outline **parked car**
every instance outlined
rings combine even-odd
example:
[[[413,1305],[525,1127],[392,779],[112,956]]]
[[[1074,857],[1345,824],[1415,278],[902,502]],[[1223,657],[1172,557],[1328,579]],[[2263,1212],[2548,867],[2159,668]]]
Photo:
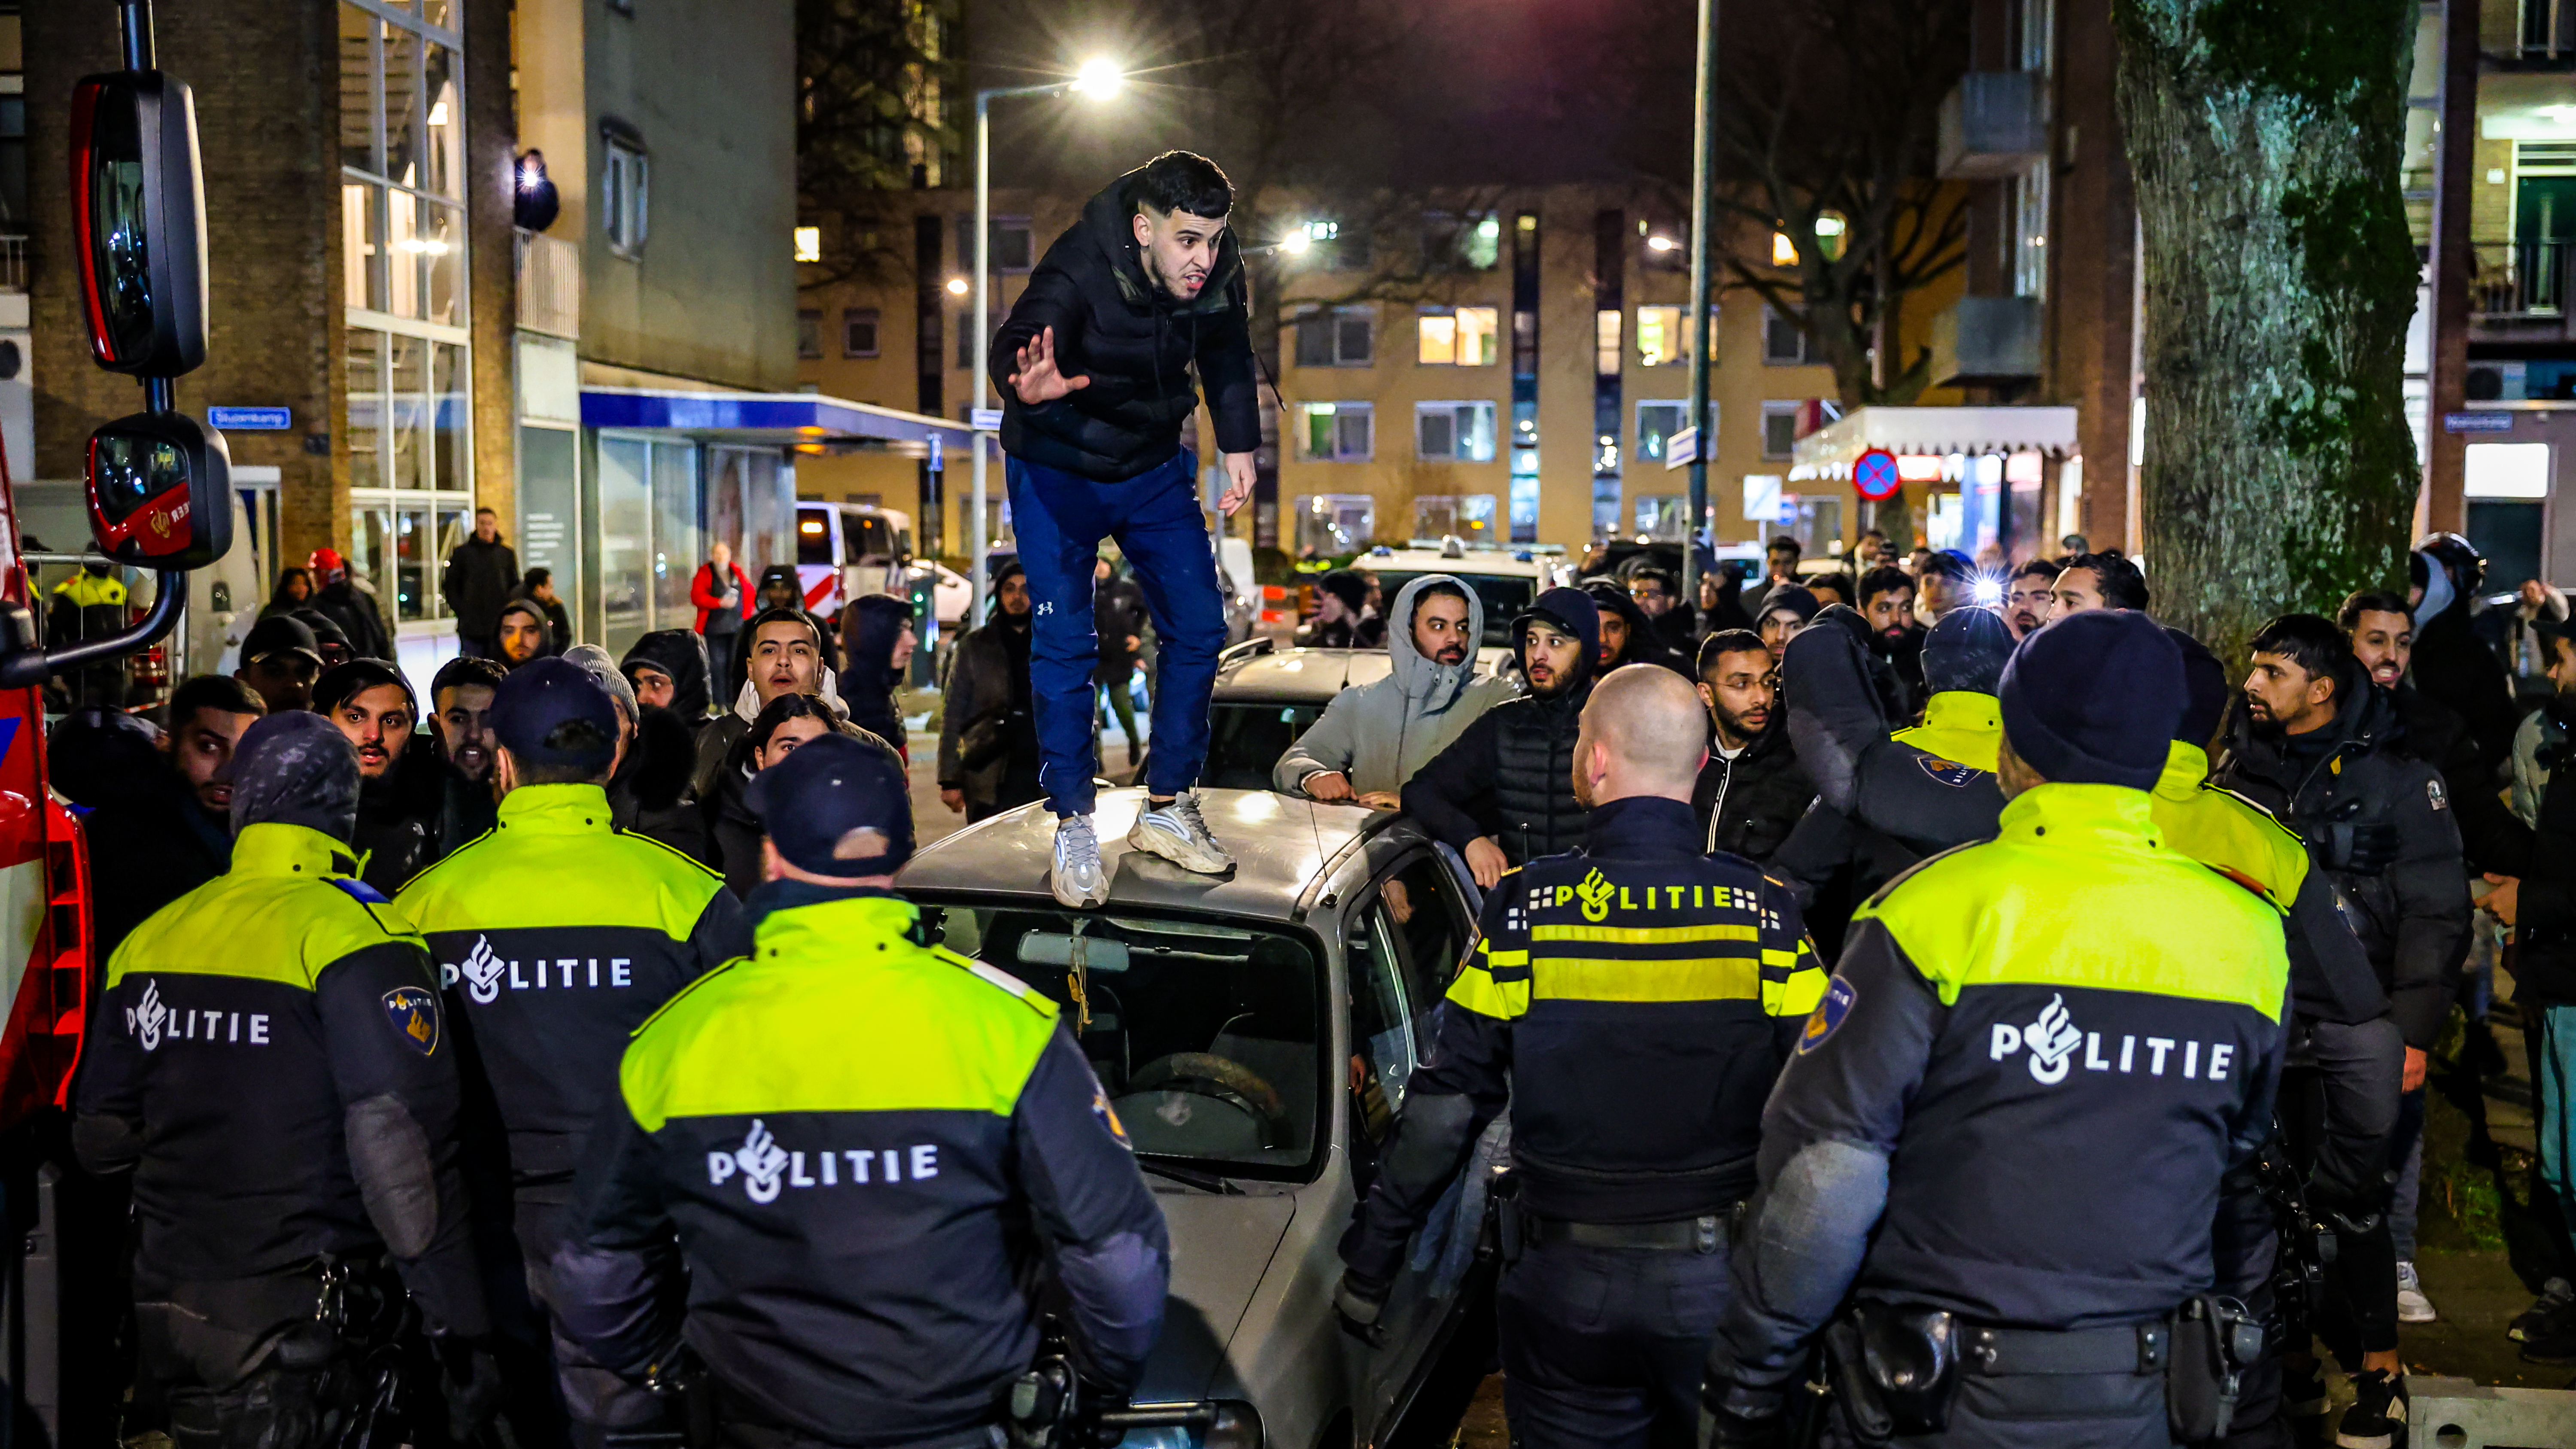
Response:
[[[1124,788],[1099,795],[1097,823],[1112,894],[1097,912],[1066,913],[1046,891],[1054,818],[1037,804],[998,816],[927,846],[904,868],[895,887],[921,907],[924,937],[1017,977],[1056,1002],[1110,1097],[1169,1223],[1174,1262],[1164,1330],[1133,1399],[1139,1407],[1227,1415],[1252,1431],[1220,1440],[1181,1430],[1131,1430],[1126,1445],[1336,1446],[1446,1442],[1491,1354],[1491,1254],[1454,1252],[1466,1239],[1447,1235],[1394,1285],[1377,1348],[1341,1333],[1329,1304],[1341,1268],[1335,1250],[1430,1040],[1435,1010],[1471,936],[1477,896],[1465,872],[1401,816],[1253,791],[1210,789],[1201,798],[1208,825],[1238,859],[1227,877],[1195,876],[1122,844],[1144,792]],[[1442,1233],[1480,1236],[1482,1212],[1439,1220]]]
[[[1279,650],[1266,635],[1230,649],[1222,656],[1210,706],[1210,747],[1199,778],[1204,787],[1268,790],[1273,767],[1289,746],[1307,730],[1344,688],[1373,683],[1391,672],[1390,656],[1383,650],[1300,648]],[[1490,647],[1479,649],[1480,672],[1499,675],[1516,671],[1516,660],[1508,648]]]

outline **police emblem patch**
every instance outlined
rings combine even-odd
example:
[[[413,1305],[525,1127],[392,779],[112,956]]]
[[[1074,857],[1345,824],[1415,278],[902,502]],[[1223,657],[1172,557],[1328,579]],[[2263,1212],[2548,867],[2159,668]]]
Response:
[[[1856,989],[1844,978],[1837,975],[1831,979],[1821,1000],[1802,1030],[1796,1048],[1799,1055],[1807,1054],[1827,1040],[1846,1018],[1858,999]]]
[[[440,1039],[440,1021],[436,996],[429,990],[414,986],[404,986],[385,993],[382,1002],[390,1023],[405,1042],[425,1057],[433,1055]]]
[[[1930,778],[1953,788],[1963,788],[1986,773],[1972,766],[1927,754],[1918,756],[1917,763]]]
[[[1102,1089],[1096,1085],[1091,1109],[1094,1116],[1121,1146],[1134,1150],[1119,1118]]]

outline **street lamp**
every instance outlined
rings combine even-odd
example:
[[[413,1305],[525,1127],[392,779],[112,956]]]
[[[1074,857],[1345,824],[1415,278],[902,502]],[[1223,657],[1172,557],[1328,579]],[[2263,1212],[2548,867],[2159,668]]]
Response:
[[[974,256],[974,409],[988,411],[990,324],[990,147],[989,108],[993,99],[1078,94],[1102,101],[1114,96],[1123,84],[1123,71],[1108,59],[1096,58],[1085,62],[1072,80],[1035,85],[982,89],[975,92],[976,158],[976,191]],[[967,626],[971,628],[983,617],[988,591],[988,465],[985,430],[971,430],[973,503],[971,527],[971,600]]]

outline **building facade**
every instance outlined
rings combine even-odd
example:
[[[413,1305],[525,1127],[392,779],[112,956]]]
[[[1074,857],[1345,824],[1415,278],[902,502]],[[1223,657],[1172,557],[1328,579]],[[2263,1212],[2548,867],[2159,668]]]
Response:
[[[205,166],[211,294],[208,363],[178,383],[179,406],[203,419],[214,407],[284,408],[285,428],[227,433],[261,579],[328,545],[346,554],[374,591],[416,683],[455,647],[439,575],[479,505],[494,508],[524,567],[549,566],[583,636],[619,648],[646,628],[688,624],[687,583],[709,537],[731,538],[755,562],[784,550],[794,484],[783,433],[711,427],[658,396],[793,394],[793,8],[781,0],[632,4],[630,0],[211,0],[159,10],[158,63],[194,88]],[[88,364],[62,188],[38,185],[27,198],[28,451],[12,455],[32,515],[52,519],[76,502],[81,446],[91,428],[136,406],[132,383]],[[79,75],[117,66],[114,7],[30,6],[22,14],[25,92],[65,97]],[[29,109],[23,145],[31,174],[58,177],[68,164],[63,107]]]

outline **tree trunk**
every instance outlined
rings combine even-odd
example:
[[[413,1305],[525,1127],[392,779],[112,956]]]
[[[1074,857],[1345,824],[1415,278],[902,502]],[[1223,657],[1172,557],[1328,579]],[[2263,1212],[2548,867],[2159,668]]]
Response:
[[[2119,95],[2144,232],[2146,437],[2141,481],[2145,560],[2158,615],[2204,639],[2234,664],[2245,639],[2269,617],[2300,610],[2331,615],[2348,590],[2402,585],[2418,469],[2402,396],[2403,345],[2419,276],[2398,182],[2406,86],[2419,9],[2414,0],[2113,0],[2120,47]]]

